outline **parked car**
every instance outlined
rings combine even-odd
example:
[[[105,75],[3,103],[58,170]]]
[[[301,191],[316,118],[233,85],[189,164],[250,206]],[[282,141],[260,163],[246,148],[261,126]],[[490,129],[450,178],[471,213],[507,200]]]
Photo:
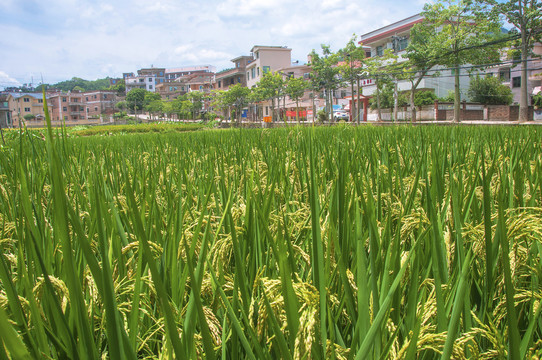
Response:
[[[338,110],[333,112],[333,117],[335,121],[340,121],[342,120],[347,121],[349,120],[349,116],[347,112],[343,110]]]

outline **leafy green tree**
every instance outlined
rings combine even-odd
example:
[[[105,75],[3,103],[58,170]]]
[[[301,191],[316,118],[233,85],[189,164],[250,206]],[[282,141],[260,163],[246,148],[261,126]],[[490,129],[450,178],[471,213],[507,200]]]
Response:
[[[163,112],[165,107],[164,106],[164,101],[160,99],[158,100],[153,100],[145,107],[147,111],[151,114],[151,118],[154,114],[154,116],[160,116]]]
[[[395,56],[390,49],[386,49],[383,55],[369,58],[365,60],[364,64],[368,75],[374,79],[376,87],[376,99],[373,103],[373,108],[375,105],[378,111],[377,116],[377,121],[381,121],[381,109],[384,107],[382,103],[383,99],[381,95],[385,85],[390,83],[390,79],[389,72],[395,70],[389,68],[389,61],[395,57]]]
[[[132,110],[133,111],[142,110],[144,106],[145,100],[145,96],[148,92],[147,90],[143,89],[135,88],[137,89],[133,89],[127,94],[126,99],[128,109]]]
[[[284,79],[280,73],[270,71],[263,74],[262,79],[258,82],[257,86],[263,99],[271,100],[272,116],[272,120],[275,121],[277,120],[275,108],[276,109],[275,103],[276,101],[278,106],[278,100],[281,95],[283,91],[284,83]]]
[[[121,95],[125,94],[126,89],[124,80],[120,80],[116,85],[113,85],[108,88],[108,90],[113,91],[114,91],[118,94],[116,95]]]
[[[504,16],[508,22],[514,26],[520,34],[520,48],[522,68],[521,73],[520,104],[519,121],[528,121],[528,104],[527,73],[528,65],[527,61],[532,52],[535,42],[541,41],[542,17],[542,3],[538,0],[510,0],[504,1],[488,0],[489,3],[493,5],[495,10]]]
[[[35,119],[35,115],[31,114],[27,114],[22,117],[27,121],[33,120]]]
[[[290,77],[286,82],[285,93],[289,96],[291,100],[295,101],[296,105],[296,121],[299,125],[299,100],[304,96],[305,92],[308,87],[308,83],[302,78],[298,78]]]
[[[85,92],[85,89],[83,87],[79,86],[75,86],[72,90],[72,91],[77,92]]]
[[[258,106],[258,104],[260,104],[265,100],[265,96],[264,92],[261,87],[256,86],[251,89],[248,99],[249,103],[251,103],[254,107],[255,118],[253,119],[256,121],[261,120],[263,117],[263,106]]]
[[[192,118],[195,119],[199,116],[203,107],[203,102],[205,95],[203,92],[199,91],[192,91],[188,93],[187,94],[187,98],[192,104],[191,108],[192,114]]]
[[[161,99],[161,97],[159,93],[149,92],[148,91],[145,93],[144,100],[144,107],[146,107],[152,103],[154,101],[162,100]]]
[[[343,60],[342,64],[339,66],[339,70],[342,77],[350,82],[352,98],[352,106],[350,110],[352,115],[352,121],[361,121],[359,114],[361,112],[356,107],[356,103],[354,100],[354,86],[357,82],[358,98],[357,103],[360,105],[361,88],[359,84],[360,78],[365,71],[364,66],[365,52],[362,46],[357,44],[357,36],[354,34],[344,48],[339,50],[339,53]]]
[[[236,122],[240,124],[242,110],[248,103],[249,99],[250,89],[239,84],[235,84],[225,91],[223,100],[225,105],[229,107],[229,108],[233,107],[235,111]]]
[[[458,123],[460,115],[460,70],[462,65],[468,64],[483,65],[499,60],[499,54],[497,46],[488,46],[489,42],[501,34],[501,24],[498,18],[490,11],[490,7],[479,2],[468,0],[439,0],[434,3],[425,5],[422,14],[424,19],[420,26],[432,27],[431,36],[425,38],[426,46],[431,46],[436,53],[435,64],[454,69],[455,86],[454,111],[454,121]]]
[[[533,106],[537,108],[538,109],[542,108],[542,92],[539,92],[533,96]]]
[[[513,101],[513,95],[511,89],[507,86],[502,84],[499,78],[495,77],[482,77],[478,76],[471,80],[468,92],[468,95],[471,101],[487,105],[510,105]]]
[[[126,101],[120,101],[115,104],[115,107],[121,111],[125,111],[128,107],[128,105]]]
[[[414,101],[414,105],[418,107],[435,104],[435,102],[438,98],[434,91],[428,90],[422,90],[424,91],[420,91],[416,92]]]
[[[324,92],[324,96],[326,101],[326,113],[331,120],[333,116],[332,99],[333,91],[337,90],[341,83],[339,79],[340,68],[336,66],[340,59],[340,57],[337,53],[333,53],[328,45],[321,44],[322,54],[321,56],[313,49],[309,55],[310,57],[310,64],[312,68],[311,86],[313,91]]]

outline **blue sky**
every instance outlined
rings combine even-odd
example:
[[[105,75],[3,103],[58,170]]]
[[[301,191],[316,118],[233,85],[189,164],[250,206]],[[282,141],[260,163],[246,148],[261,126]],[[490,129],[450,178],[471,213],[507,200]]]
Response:
[[[168,68],[195,65],[213,65],[219,70],[232,66],[231,59],[241,55],[248,55],[253,45],[280,45],[292,48],[292,60],[306,61],[307,54],[313,49],[319,49],[322,43],[331,45],[333,51],[343,47],[354,33],[360,35],[420,12],[425,1],[369,0],[363,1],[323,0],[319,1],[299,0],[139,0],[0,0],[0,88],[33,82],[38,84],[43,76],[44,83],[53,83],[77,76],[90,80],[106,77],[119,77],[124,72],[131,72],[143,67],[151,66]]]

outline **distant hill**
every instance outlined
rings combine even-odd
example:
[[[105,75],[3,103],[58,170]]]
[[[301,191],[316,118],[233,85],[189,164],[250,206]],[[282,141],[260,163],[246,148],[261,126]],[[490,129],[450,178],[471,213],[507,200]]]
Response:
[[[59,89],[63,91],[73,91],[75,87],[79,87],[75,90],[89,91],[100,90],[105,90],[109,88],[110,84],[109,77],[103,79],[99,79],[91,81],[76,77],[74,77],[70,80],[66,80],[58,83],[51,86],[52,88]]]

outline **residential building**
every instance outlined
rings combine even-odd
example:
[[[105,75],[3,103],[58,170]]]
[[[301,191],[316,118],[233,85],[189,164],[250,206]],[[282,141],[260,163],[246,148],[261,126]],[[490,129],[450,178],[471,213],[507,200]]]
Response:
[[[522,62],[520,60],[511,58],[506,52],[501,59],[501,64],[493,67],[486,70],[486,73],[500,78],[503,84],[508,86],[511,88],[514,98],[514,103],[520,103],[521,79],[521,73],[523,66]],[[529,95],[534,95],[541,91],[542,91],[542,43],[536,43],[533,50],[533,56],[530,56],[527,61],[527,90]]]
[[[26,115],[32,115],[35,120],[44,120],[43,97],[42,93],[8,93],[7,96],[8,107],[10,114],[9,116],[13,125],[19,125]],[[48,94],[47,99],[49,107],[50,112],[52,104]]]
[[[87,92],[83,93],[83,99],[86,106],[86,112],[87,118],[97,118],[104,114],[110,115],[114,114],[116,110],[115,106],[118,101],[116,92],[100,90],[98,91]]]
[[[393,49],[401,61],[410,40],[410,32],[413,26],[423,21],[423,17],[419,14],[412,16],[362,35],[359,43],[370,48],[370,53],[371,57],[379,56],[383,55],[385,49]],[[439,67],[435,67],[441,74],[437,77],[425,77],[420,83],[417,88],[419,90],[433,90],[438,97],[446,97],[454,88],[454,70],[446,69]],[[460,89],[462,97],[466,97],[467,90],[469,86],[470,80],[468,73],[469,69],[463,68],[459,70],[460,72]],[[363,94],[366,96],[372,96],[376,90],[376,85],[373,79],[368,79],[363,87]],[[410,81],[398,81],[398,92],[411,90],[411,85]]]
[[[156,82],[154,76],[141,76],[137,75],[139,76],[127,77],[125,79],[125,83],[126,93],[128,93],[132,90],[137,88],[146,90],[154,93]]]
[[[11,127],[12,123],[8,103],[7,94],[0,94],[0,127],[4,128]]]
[[[266,46],[256,45],[250,50],[254,60],[246,66],[246,71],[247,87],[251,88],[257,84],[265,72],[276,71],[279,69],[289,67],[291,64],[291,49],[285,46]]]
[[[62,120],[67,121],[78,121],[87,119],[87,106],[85,102],[85,97],[83,93],[71,92],[66,93],[56,93],[48,96],[48,104],[51,120],[58,121]]]
[[[204,73],[215,73],[215,67],[210,65],[203,65],[199,66],[191,66],[175,68],[165,69],[165,77],[166,81],[172,81],[178,78],[190,75]]]
[[[231,60],[235,65],[233,68],[226,69],[216,73],[214,88],[218,90],[227,90],[231,86],[236,84],[240,84],[246,87],[247,83],[246,69],[248,64],[249,64],[255,59],[251,56],[240,56],[236,58]]]
[[[156,85],[156,91],[161,95],[162,99],[169,100],[173,100],[189,91],[189,86],[184,82],[179,81],[175,80],[175,81],[166,80],[166,82]]]

